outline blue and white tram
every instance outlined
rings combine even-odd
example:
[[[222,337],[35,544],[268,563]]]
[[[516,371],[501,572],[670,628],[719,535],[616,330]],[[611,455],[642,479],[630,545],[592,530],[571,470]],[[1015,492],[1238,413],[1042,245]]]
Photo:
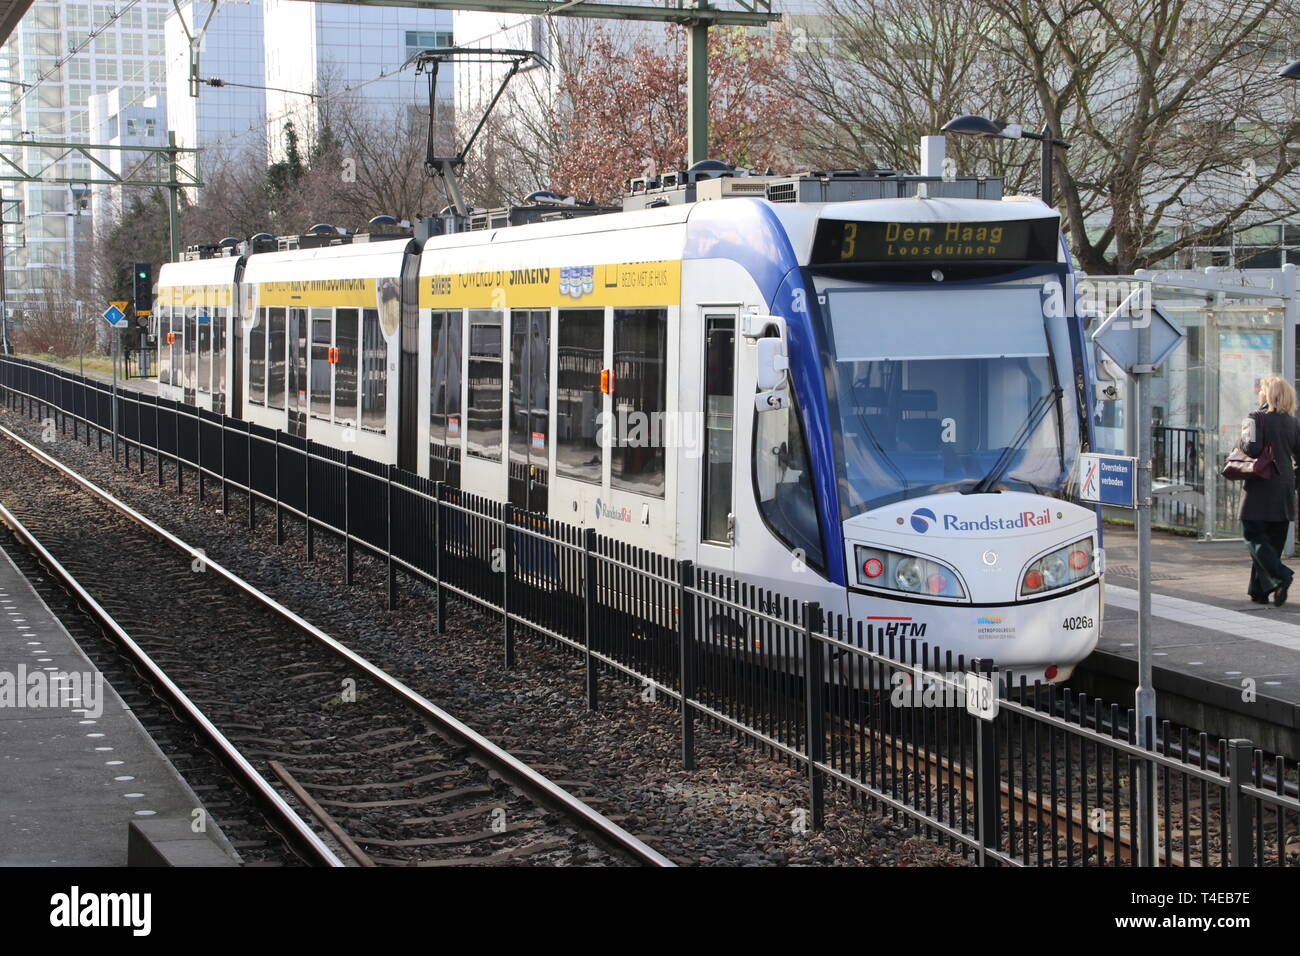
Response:
[[[819,203],[726,199],[417,239],[371,240],[363,250],[340,238],[314,248],[244,255],[239,288],[242,374],[229,377],[257,388],[234,408],[326,444],[339,443],[453,485],[850,614],[904,638],[919,639],[1032,679],[1063,680],[1094,647],[1101,627],[1103,565],[1096,512],[1076,502],[1077,462],[1088,441],[1092,364],[1067,294],[1070,266],[1055,213],[1037,200],[916,198]]]

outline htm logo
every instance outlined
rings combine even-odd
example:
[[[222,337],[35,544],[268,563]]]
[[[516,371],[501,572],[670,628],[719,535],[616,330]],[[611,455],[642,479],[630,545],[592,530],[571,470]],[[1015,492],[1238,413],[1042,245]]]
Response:
[[[934,512],[927,508],[920,508],[913,512],[910,519],[911,526],[919,533],[923,533],[927,532],[933,523],[937,520]]]

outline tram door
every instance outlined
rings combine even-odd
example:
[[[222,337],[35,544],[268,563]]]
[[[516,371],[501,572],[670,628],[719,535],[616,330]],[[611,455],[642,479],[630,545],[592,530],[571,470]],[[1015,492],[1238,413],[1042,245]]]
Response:
[[[734,568],[735,529],[733,495],[736,474],[735,433],[735,408],[736,312],[728,310],[709,309],[704,311],[704,452],[701,463],[701,509],[699,563],[707,567],[729,571]]]
[[[518,508],[545,513],[548,506],[548,465],[550,449],[549,425],[551,392],[549,379],[550,349],[549,335],[550,310],[514,310],[511,314],[511,350],[509,410],[509,501]]]
[[[308,395],[308,330],[307,309],[289,308],[289,378],[287,390],[288,422],[288,433],[305,438]]]
[[[183,402],[192,405],[196,404],[197,396],[197,358],[198,354],[197,327],[197,309],[193,306],[186,306],[184,312],[184,370],[182,382],[183,390]]]

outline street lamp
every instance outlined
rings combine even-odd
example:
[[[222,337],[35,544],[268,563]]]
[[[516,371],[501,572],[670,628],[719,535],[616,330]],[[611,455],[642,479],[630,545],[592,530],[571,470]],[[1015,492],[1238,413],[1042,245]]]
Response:
[[[1041,197],[1045,205],[1052,206],[1053,184],[1052,159],[1052,149],[1055,145],[1068,150],[1070,143],[1055,138],[1055,134],[1050,124],[1044,126],[1042,134],[1024,130],[1020,124],[991,120],[981,116],[967,114],[953,119],[942,127],[942,132],[990,138],[1019,139],[1024,138],[1040,141],[1042,145],[1041,164],[1042,192]]]

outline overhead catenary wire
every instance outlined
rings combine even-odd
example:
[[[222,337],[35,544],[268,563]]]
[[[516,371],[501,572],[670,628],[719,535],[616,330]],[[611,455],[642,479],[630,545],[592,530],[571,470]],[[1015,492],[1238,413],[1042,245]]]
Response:
[[[66,54],[55,61],[54,65],[40,75],[31,83],[27,85],[20,94],[13,99],[4,113],[0,115],[0,119],[6,119],[10,117],[26,97],[33,90],[59,72],[66,63],[83,50],[93,40],[97,38],[109,27],[140,2],[140,0],[130,0],[119,10],[114,10],[109,18],[89,31],[87,35]]]
[[[389,79],[405,71],[409,67],[409,62],[394,70],[384,70],[377,75],[353,85],[328,93],[311,94],[295,92],[290,95],[315,96],[318,106],[345,95],[356,92],[382,80]],[[274,123],[294,116],[302,107],[297,105],[273,116],[269,116],[262,122],[253,124],[220,140],[209,143],[204,149],[213,149],[238,140],[250,133],[266,129]]]

